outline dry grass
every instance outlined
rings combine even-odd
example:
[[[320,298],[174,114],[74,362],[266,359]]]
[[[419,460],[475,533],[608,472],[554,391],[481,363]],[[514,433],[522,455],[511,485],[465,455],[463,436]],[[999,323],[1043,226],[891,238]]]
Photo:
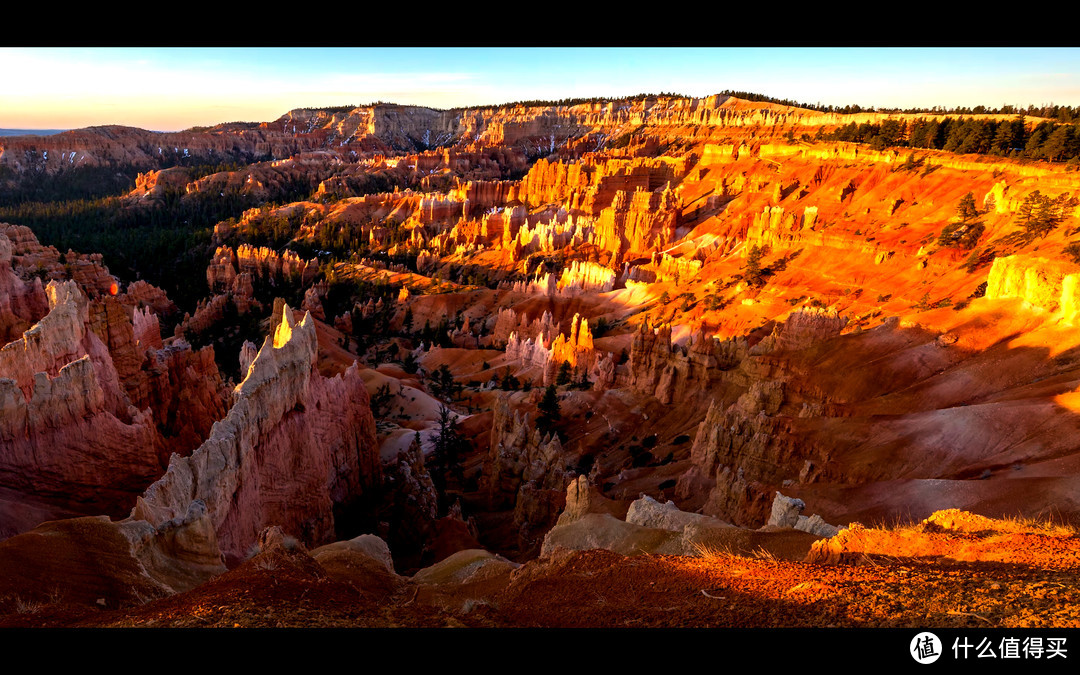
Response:
[[[879,523],[864,529],[898,533],[951,532],[957,533],[1032,534],[1053,537],[1072,537],[1080,534],[1080,528],[1054,519],[1016,515],[991,518],[955,509],[946,509],[934,513],[929,517],[920,521],[898,516],[888,523]]]
[[[25,599],[17,595],[14,600],[15,611],[19,614],[34,614],[40,611],[45,605],[43,602]]]
[[[701,558],[704,562],[708,562],[712,563],[728,561],[737,557],[747,557],[745,556],[740,556],[733,551],[730,545],[716,546],[708,546],[695,542],[691,543],[697,557]]]
[[[697,543],[692,543],[696,556],[707,562],[722,562],[734,559],[754,559],[772,562],[778,562],[778,557],[763,547],[759,547],[749,552],[740,552],[733,549],[731,545],[709,546]]]
[[[1016,515],[1000,519],[1006,526],[1008,532],[1029,532],[1054,537],[1070,537],[1077,536],[1080,531],[1075,527],[1067,523],[1020,516]]]
[[[1056,522],[1051,519],[1045,519],[1020,515],[991,518],[954,509],[936,512],[914,528],[921,531],[933,531],[937,529],[956,532],[1010,534],[1029,534],[1053,537],[1077,537],[1078,529],[1066,523]]]

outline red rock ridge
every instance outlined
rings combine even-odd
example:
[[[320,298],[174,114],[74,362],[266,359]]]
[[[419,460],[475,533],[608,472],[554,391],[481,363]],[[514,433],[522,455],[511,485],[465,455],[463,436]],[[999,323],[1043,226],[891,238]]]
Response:
[[[312,546],[333,541],[335,530],[335,509],[357,498],[380,481],[380,467],[368,395],[354,364],[345,374],[329,379],[320,376],[314,367],[317,350],[314,321],[309,315],[295,325],[286,307],[272,337],[268,336],[234,394],[235,401],[227,416],[216,425],[207,441],[188,458],[172,457],[167,473],[141,496],[131,516],[157,525],[186,512],[193,499],[205,501],[225,555],[241,557],[264,527],[275,524]]]

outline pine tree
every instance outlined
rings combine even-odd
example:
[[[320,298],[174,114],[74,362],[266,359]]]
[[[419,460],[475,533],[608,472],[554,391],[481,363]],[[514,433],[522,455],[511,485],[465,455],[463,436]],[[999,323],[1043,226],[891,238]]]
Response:
[[[1052,162],[1061,159],[1066,153],[1068,146],[1071,145],[1073,127],[1066,125],[1061,125],[1054,129],[1054,131],[1049,135],[1041,149],[1041,156]]]
[[[553,432],[555,423],[561,418],[560,408],[556,389],[555,385],[549,385],[545,391],[545,393],[538,406],[540,414],[537,420],[537,427],[544,436]]]
[[[965,223],[975,219],[979,215],[976,206],[973,194],[974,193],[970,192],[962,197],[957,207],[956,214],[961,221]]]
[[[441,406],[439,412],[439,430],[434,440],[434,447],[430,457],[429,470],[440,497],[445,498],[448,483],[451,478],[457,481],[459,485],[463,481],[464,471],[462,462],[463,456],[468,451],[468,443],[461,435],[457,428],[457,423],[454,419],[452,411],[447,406]]]
[[[765,281],[761,265],[761,261],[765,254],[765,250],[755,244],[749,251],[743,271],[743,277],[747,284],[754,287],[765,286]]]
[[[517,377],[510,372],[509,367],[507,367],[504,372],[501,388],[504,390],[509,391],[518,390],[520,383]]]
[[[572,368],[568,361],[564,360],[559,368],[556,381],[556,385],[564,385],[570,383],[572,375]]]

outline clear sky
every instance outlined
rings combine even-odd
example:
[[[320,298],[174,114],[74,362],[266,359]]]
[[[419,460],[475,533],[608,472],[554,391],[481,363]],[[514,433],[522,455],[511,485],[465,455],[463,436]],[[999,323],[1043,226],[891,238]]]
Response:
[[[888,107],[1056,104],[1080,106],[1080,48],[656,48],[143,48],[0,48],[0,128],[73,128],[104,124],[120,124],[165,131],[232,121],[270,121],[295,108],[363,104],[378,100],[442,108],[499,103],[516,100],[625,95],[665,91],[703,97],[729,88],[810,103]]]

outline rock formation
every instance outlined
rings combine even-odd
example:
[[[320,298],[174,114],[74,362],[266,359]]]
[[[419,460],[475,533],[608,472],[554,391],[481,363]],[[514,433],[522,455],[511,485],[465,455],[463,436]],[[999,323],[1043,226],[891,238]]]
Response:
[[[986,297],[991,299],[1008,298],[1019,298],[1034,306],[1051,313],[1059,312],[1065,321],[1075,324],[1080,313],[1080,273],[1075,265],[1031,256],[1014,255],[995,259],[987,280]]]
[[[638,391],[652,395],[663,403],[670,403],[674,400],[687,398],[689,394],[711,389],[719,382],[722,372],[733,368],[745,357],[747,346],[744,340],[719,340],[699,331],[686,347],[671,343],[672,330],[670,326],[650,327],[647,322],[642,322],[633,340],[630,352],[630,386]]]
[[[18,339],[0,350],[0,418],[0,440],[4,449],[0,479],[4,487],[79,511],[116,514],[127,508],[139,491],[160,474],[162,468],[158,456],[158,433],[149,410],[135,409],[124,390],[107,347],[89,326],[90,304],[73,280],[62,283],[50,282],[47,290],[50,312]]]
[[[530,325],[526,330],[537,330],[537,335],[532,338],[520,339],[515,331],[511,333],[507,342],[506,355],[508,360],[518,362],[525,366],[539,369],[543,376],[542,381],[545,386],[555,383],[559,368],[565,362],[576,371],[588,374],[598,361],[587,319],[576,314],[571,321],[571,331],[569,337],[560,332],[552,340],[543,341],[545,320],[549,320],[550,316],[545,314],[538,327]],[[598,376],[606,377],[603,372]]]
[[[486,493],[489,505],[495,508],[514,505],[515,522],[521,527],[519,542],[524,550],[536,544],[537,537],[553,524],[564,505],[566,484],[571,480],[565,466],[566,460],[558,435],[544,436],[529,420],[528,414],[522,415],[511,409],[508,397],[500,396],[496,403],[491,435],[490,449],[483,468],[482,488]]]
[[[790,527],[823,537],[831,537],[837,534],[838,528],[827,523],[817,514],[809,517],[801,515],[806,503],[799,499],[793,499],[776,492],[771,511],[766,527]]]
[[[439,497],[430,474],[425,466],[423,453],[419,442],[415,440],[394,461],[383,469],[383,493],[378,511],[381,533],[399,556],[418,560],[432,537],[435,522],[439,516]]]
[[[47,302],[41,277],[35,276],[33,282],[27,283],[16,275],[12,266],[13,246],[11,240],[4,234],[0,233],[0,342],[6,343],[17,337],[47,311]]]
[[[194,499],[205,502],[225,555],[239,558],[263,528],[274,523],[310,545],[327,543],[335,535],[335,518],[380,481],[380,470],[368,395],[354,365],[342,376],[325,379],[314,368],[316,349],[315,325],[309,315],[295,324],[286,306],[272,336],[267,337],[234,395],[234,402],[227,416],[214,427],[209,439],[189,457],[173,457],[164,476],[146,490],[131,513],[133,519],[147,521],[156,526],[185,512]]]

